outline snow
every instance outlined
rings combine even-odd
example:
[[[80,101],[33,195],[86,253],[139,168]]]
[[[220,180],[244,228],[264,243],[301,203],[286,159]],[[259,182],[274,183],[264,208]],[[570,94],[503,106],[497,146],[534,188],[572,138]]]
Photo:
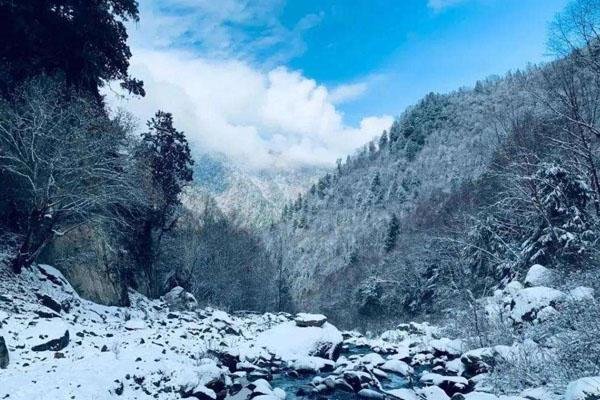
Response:
[[[262,347],[275,354],[286,361],[296,360],[300,358],[308,356],[313,352],[318,349],[319,345],[329,343],[333,345],[340,344],[343,340],[341,333],[336,327],[329,323],[324,323],[322,327],[300,327],[296,326],[295,322],[290,321],[278,325],[258,335],[255,342],[255,346]]]
[[[454,383],[458,387],[462,388],[468,386],[469,382],[466,378],[458,376],[445,376],[435,373],[427,372],[422,375],[419,382],[426,384],[439,386],[446,382]]]
[[[435,351],[442,353],[448,354],[454,356],[459,356],[465,350],[465,346],[462,340],[458,339],[453,340],[446,338],[442,338],[440,339],[435,339],[430,341],[429,344]]]
[[[321,314],[298,313],[295,318],[296,323],[300,326],[320,326],[327,321],[327,317]]]
[[[422,399],[427,400],[450,400],[450,398],[443,390],[436,386],[429,386],[427,387],[415,389],[415,391]]]
[[[396,389],[385,391],[389,394],[400,400],[418,400],[418,398],[416,394],[412,389],[402,388],[400,389]]]
[[[539,264],[534,264],[529,270],[526,275],[524,282],[526,286],[548,286],[552,284],[554,280],[555,273],[551,270]]]
[[[407,376],[415,372],[414,371],[413,368],[405,362],[395,359],[391,359],[386,361],[380,367],[382,370],[396,373],[405,376]]]
[[[573,289],[569,290],[567,296],[569,300],[574,301],[594,301],[594,288],[580,286]]]
[[[600,398],[600,376],[593,377],[587,377],[579,379],[570,383],[567,387],[565,394],[565,400],[595,400]]]
[[[511,318],[518,323],[526,319],[533,319],[535,313],[540,310],[550,305],[564,297],[564,293],[558,290],[546,287],[540,286],[538,287],[525,288],[517,292],[514,297],[514,306],[511,312]]]

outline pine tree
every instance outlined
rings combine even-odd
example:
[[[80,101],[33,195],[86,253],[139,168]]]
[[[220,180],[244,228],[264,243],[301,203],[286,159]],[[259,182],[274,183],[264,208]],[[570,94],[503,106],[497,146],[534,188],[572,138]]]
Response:
[[[395,248],[400,226],[399,225],[399,221],[396,215],[392,214],[388,228],[387,233],[384,244],[384,251],[389,252]]]
[[[379,149],[380,151],[386,147],[388,142],[388,136],[387,131],[384,130],[379,140]]]

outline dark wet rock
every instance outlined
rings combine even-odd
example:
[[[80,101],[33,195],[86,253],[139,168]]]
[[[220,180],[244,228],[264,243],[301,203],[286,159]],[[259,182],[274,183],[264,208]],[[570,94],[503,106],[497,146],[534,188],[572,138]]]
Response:
[[[8,367],[9,363],[9,355],[7,347],[4,339],[1,335],[0,338],[0,369],[5,369]]]
[[[228,368],[231,372],[235,372],[237,365],[240,361],[239,356],[230,353],[226,351],[213,350],[208,353],[217,358],[222,365]]]
[[[50,273],[44,268],[38,265],[38,269],[43,276],[49,281],[58,286],[63,287],[64,285],[63,281],[58,277]]]
[[[59,351],[63,349],[68,346],[69,342],[69,334],[68,329],[63,336],[57,339],[53,339],[45,343],[32,347],[32,350],[37,352],[44,351]]]
[[[60,318],[60,315],[54,313],[42,311],[41,310],[39,311],[35,311],[36,314],[41,318],[48,318],[46,319],[55,318]]]
[[[336,343],[325,342],[317,344],[316,349],[312,351],[309,355],[318,357],[332,360],[336,362],[341,353],[342,349],[342,342]]]
[[[48,295],[36,293],[36,297],[37,297],[39,302],[44,306],[60,314],[62,308],[61,304],[56,301],[49,296]]]
[[[469,378],[482,373],[490,372],[495,363],[494,356],[494,350],[491,348],[481,348],[466,352],[461,356],[461,360],[465,367],[465,376]]]

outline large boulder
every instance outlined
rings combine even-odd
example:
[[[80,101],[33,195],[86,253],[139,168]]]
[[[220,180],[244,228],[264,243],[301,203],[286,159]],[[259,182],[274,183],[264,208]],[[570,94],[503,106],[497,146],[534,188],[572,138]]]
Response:
[[[542,286],[551,286],[555,279],[555,272],[539,264],[534,264],[528,271],[525,278],[524,282],[527,287]]]
[[[63,336],[32,347],[32,350],[37,352],[44,351],[52,351],[56,352],[61,350],[68,346],[70,340],[69,335],[68,329]]]
[[[339,330],[331,324],[326,322],[320,327],[298,327],[295,322],[289,321],[277,325],[266,331],[259,334],[255,343],[256,346],[265,348],[285,361],[295,360],[309,356],[313,356],[333,360],[337,359],[343,339]]]
[[[468,351],[463,354],[460,359],[464,365],[465,371],[465,376],[470,377],[483,373],[490,372],[495,363],[495,352],[493,348],[485,347],[487,348],[481,348]]]
[[[1,335],[0,338],[0,369],[5,369],[8,367],[9,363],[9,355],[7,347],[4,339]]]
[[[579,379],[570,383],[567,387],[565,394],[565,400],[600,400],[600,376],[596,376],[594,377],[587,377]]]
[[[327,322],[327,317],[321,314],[298,313],[295,318],[296,325],[299,327],[320,327]]]
[[[539,312],[547,307],[553,307],[564,298],[565,294],[558,290],[552,288],[541,286],[522,289],[515,294],[511,306],[511,317],[516,323],[531,322],[536,319]]]
[[[182,287],[178,286],[172,289],[166,294],[164,295],[164,299],[170,310],[177,311],[192,311],[198,307],[198,303],[194,296],[190,293],[185,291]]]

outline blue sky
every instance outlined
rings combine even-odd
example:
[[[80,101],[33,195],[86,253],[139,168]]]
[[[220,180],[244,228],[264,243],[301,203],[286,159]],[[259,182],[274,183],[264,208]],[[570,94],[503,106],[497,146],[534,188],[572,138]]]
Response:
[[[431,91],[445,92],[474,84],[476,80],[545,60],[547,27],[553,16],[567,4],[564,0],[140,0],[141,21],[129,27],[133,56],[131,69],[134,75],[144,80],[148,94],[145,99],[128,99],[124,106],[143,122],[158,108],[170,110],[198,149],[223,153],[231,159],[256,167],[291,166],[311,164],[331,164],[383,132],[404,109]]]
[[[307,31],[304,37],[306,51],[289,62],[290,66],[329,86],[349,82],[366,80],[370,82],[370,90],[362,97],[340,107],[351,120],[356,121],[363,115],[378,113],[396,114],[430,91],[445,92],[466,85],[471,85],[478,79],[494,74],[502,74],[512,69],[525,67],[528,63],[545,60],[545,45],[548,22],[566,5],[566,0],[528,0],[446,1],[447,6],[435,9],[422,0],[357,0],[353,1],[333,0],[288,1],[282,14],[283,23],[292,25],[306,14],[321,15],[320,23]]]

